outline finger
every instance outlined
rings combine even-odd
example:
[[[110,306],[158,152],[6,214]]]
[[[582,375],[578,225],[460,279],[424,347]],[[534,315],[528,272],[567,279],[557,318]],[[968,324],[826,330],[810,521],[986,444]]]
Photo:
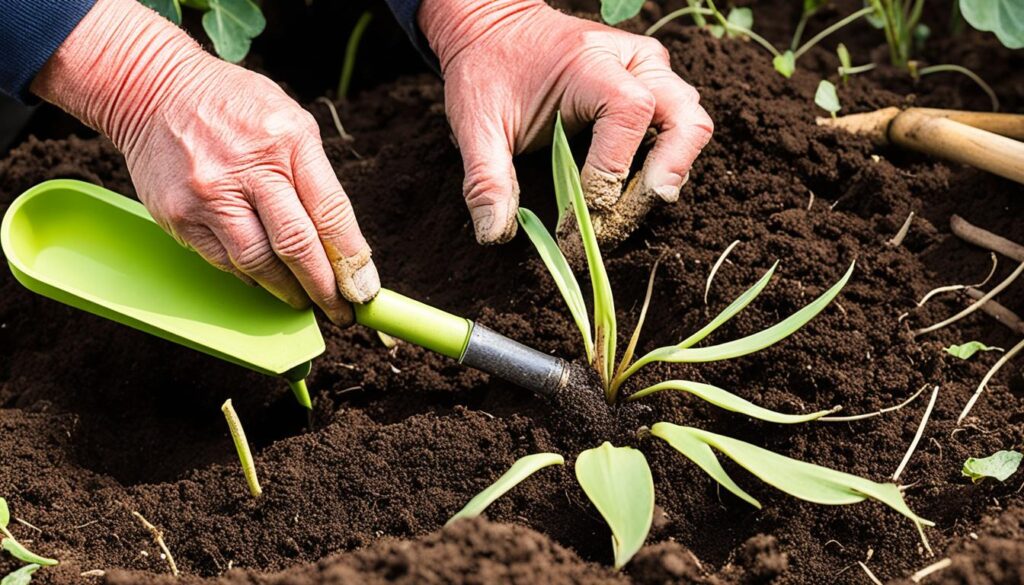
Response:
[[[308,295],[335,324],[343,325],[351,323],[353,315],[350,305],[341,298],[332,267],[314,224],[299,199],[291,183],[282,175],[271,174],[255,182],[251,196],[274,253],[288,268]]]
[[[256,282],[233,265],[226,250],[219,240],[210,229],[204,226],[198,226],[188,230],[181,235],[182,243],[197,253],[210,264],[223,271],[231,273],[250,286],[257,286]]]
[[[360,230],[351,201],[341,186],[318,140],[310,138],[299,147],[293,170],[298,197],[313,225],[331,268],[337,288],[345,299],[352,302],[364,303],[374,298],[380,290],[380,279],[371,255],[371,250]],[[342,303],[346,310],[350,309],[347,304]]]
[[[685,184],[694,161],[711,138],[714,125],[706,111],[700,106],[698,92],[672,72],[665,55],[663,62],[659,59],[634,72],[650,90],[656,101],[652,123],[658,131],[657,139],[646,159],[642,173],[642,188],[668,202],[677,201],[681,187]]]
[[[224,247],[232,264],[239,270],[253,279],[272,294],[295,308],[306,308],[309,304],[309,298],[303,290],[296,278],[274,252],[260,219],[251,208],[237,206],[222,211],[210,228]]]
[[[622,191],[622,184],[628,175],[633,158],[642,141],[654,115],[655,99],[647,87],[632,75],[616,61],[607,73],[597,76],[590,74],[587,83],[573,98],[576,106],[587,118],[595,120],[591,146],[581,174],[581,183],[589,204],[597,208],[608,208],[618,200]]]
[[[517,231],[516,214],[519,202],[519,187],[512,158],[511,140],[501,131],[502,125],[491,121],[480,121],[472,115],[456,117],[461,122],[453,129],[464,163],[463,195],[471,216],[477,241],[484,245],[505,243],[512,239]]]

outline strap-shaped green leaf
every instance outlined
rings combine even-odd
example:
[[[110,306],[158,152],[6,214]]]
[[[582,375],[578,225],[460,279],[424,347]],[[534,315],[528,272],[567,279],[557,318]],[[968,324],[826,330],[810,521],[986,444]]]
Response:
[[[560,455],[552,453],[539,453],[525,456],[516,461],[507,471],[492,484],[472,498],[460,511],[450,518],[446,524],[450,524],[458,519],[475,517],[482,513],[489,505],[537,471],[547,466],[564,464],[564,458]]]
[[[528,209],[520,207],[517,216],[519,223],[533,244],[564,299],[577,326],[581,332],[588,361],[593,360],[593,344],[591,327],[583,295],[577,280],[568,262],[553,238],[536,215]]]
[[[8,526],[10,519],[10,515],[8,506],[6,500],[0,496],[0,528],[5,528]]]
[[[614,397],[609,394],[615,365],[616,341],[617,337],[613,295],[610,284],[580,182],[578,169],[572,156],[559,114],[556,118],[552,152],[552,163],[555,188],[558,201],[569,200],[573,209],[586,256],[594,297],[594,348],[593,363],[601,376],[609,401]]]
[[[760,407],[725,390],[709,384],[680,380],[668,380],[643,389],[630,396],[628,400],[635,400],[663,390],[674,390],[690,393],[718,407],[765,421],[782,424],[794,424],[812,421],[835,412],[835,409],[819,411],[813,413],[797,415],[781,413]]]
[[[19,542],[12,538],[8,537],[3,539],[0,548],[8,552],[14,557],[27,563],[32,563],[44,566],[53,566],[58,564],[57,560],[40,556],[30,551]]]
[[[28,564],[8,574],[0,581],[0,585],[28,585],[32,581],[32,576],[41,566],[37,564]]]
[[[686,349],[701,341],[735,316],[750,304],[764,289],[772,277],[779,263],[777,260],[772,266],[757,282],[738,297],[705,326],[674,347],[681,349]]]
[[[209,10],[203,15],[202,22],[204,30],[213,42],[217,54],[225,60],[234,63],[241,61],[248,53],[252,39],[261,33],[267,24],[258,6],[250,0],[209,0]]]
[[[575,472],[579,483],[588,497],[611,528],[616,569],[623,567],[643,545],[652,523],[654,504],[654,486],[651,471],[642,452],[629,447],[615,447],[606,441],[600,447],[584,451],[578,457],[575,464]]]
[[[735,495],[759,509],[763,508],[760,502],[737,485],[726,472],[712,449],[697,436],[680,430],[687,427],[679,427],[665,423],[656,423],[651,430],[652,435],[656,436],[668,442],[670,446],[682,454],[700,467],[717,482]]]
[[[911,519],[920,530],[920,525],[934,526],[933,523],[916,515],[905,502],[898,487],[891,483],[882,484],[850,474],[789,458],[742,441],[694,428],[659,422],[652,427],[651,434],[661,438],[689,458],[694,449],[693,442],[698,441],[716,449],[765,482],[790,495],[810,502],[829,505],[841,505],[857,503],[869,498],[877,500]],[[747,501],[749,497],[735,491],[729,484],[723,483],[725,487]],[[697,461],[700,466],[706,469],[706,462]],[[718,480],[715,474],[710,474]]]

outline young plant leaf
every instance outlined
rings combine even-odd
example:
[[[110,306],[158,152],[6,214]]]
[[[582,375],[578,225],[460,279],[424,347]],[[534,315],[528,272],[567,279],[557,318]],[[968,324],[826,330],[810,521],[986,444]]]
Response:
[[[641,547],[646,539],[653,519],[654,501],[654,486],[651,471],[642,452],[629,447],[615,447],[606,441],[600,447],[584,451],[576,458],[575,471],[578,482],[588,497],[611,528],[616,569],[623,567]]]
[[[252,39],[259,35],[265,27],[266,21],[258,6],[250,0],[209,0],[209,10],[203,15],[202,22],[204,30],[213,42],[217,54],[225,60],[234,63],[241,61],[248,53]]]
[[[175,24],[180,25],[182,20],[181,9],[178,0],[140,0],[140,3],[152,9]]]
[[[754,20],[751,8],[742,7],[730,9],[726,19],[729,24],[749,30],[752,29]],[[731,37],[741,37],[744,35],[737,31],[735,32],[721,25],[713,25],[709,28],[713,36],[720,38],[724,35]]]
[[[799,415],[785,414],[763,408],[756,405],[721,388],[708,384],[682,380],[668,380],[643,389],[629,396],[630,401],[636,400],[663,390],[672,390],[690,393],[707,402],[724,409],[746,415],[757,419],[780,424],[794,424],[812,421],[833,413],[834,409]]]
[[[556,242],[536,215],[528,209],[520,207],[517,216],[519,223],[534,246],[565,301],[576,324],[581,333],[588,362],[593,360],[593,340],[590,321],[582,292],[569,264]]]
[[[0,542],[0,548],[8,552],[16,558],[26,563],[32,563],[44,566],[54,566],[58,564],[57,560],[40,556],[30,551],[19,542],[13,538],[7,537]]]
[[[0,529],[6,529],[9,523],[10,519],[10,515],[8,506],[6,500],[0,496]]]
[[[1004,352],[1002,348],[988,346],[978,341],[972,341],[961,345],[954,344],[944,349],[947,353],[966,361],[979,351],[993,351]]]
[[[41,566],[38,564],[28,564],[8,574],[0,581],[0,585],[28,585],[32,580],[32,576]]]
[[[644,4],[644,0],[601,0],[601,15],[604,22],[610,25],[614,25],[631,18],[637,15]]]
[[[960,11],[965,20],[975,29],[993,32],[1002,44],[1011,49],[1017,49],[1024,48],[1024,4],[1018,0],[959,0]]]
[[[792,496],[814,503],[830,505],[841,505],[857,503],[869,498],[877,500],[914,521],[916,526],[935,524],[916,515],[904,501],[898,486],[890,483],[882,484],[849,474],[789,458],[742,441],[694,428],[659,422],[652,427],[651,434],[664,440],[685,456],[696,451],[695,442],[702,443],[722,453],[763,481]],[[738,493],[727,483],[721,483],[725,487],[748,502],[753,499],[741,489]],[[694,461],[703,468],[709,464],[705,454],[701,460]],[[716,474],[710,474],[717,480]]]
[[[968,458],[965,462],[962,469],[962,475],[971,478],[975,483],[987,477],[993,478],[1001,482],[1007,480],[1019,467],[1024,456],[1021,452],[1009,450],[1001,450],[988,457],[982,458]]]
[[[504,474],[488,487],[475,496],[457,513],[450,518],[446,524],[450,524],[459,519],[476,517],[480,514],[493,502],[537,471],[547,466],[564,464],[564,458],[560,455],[552,453],[539,453],[525,456],[516,461]]]
[[[829,112],[834,119],[837,113],[841,110],[841,106],[835,86],[829,80],[821,80],[816,91],[814,100],[816,105]]]
[[[563,196],[571,202],[587,261],[594,298],[594,350],[592,362],[600,375],[606,391],[606,399],[610,402],[614,401],[614,395],[610,390],[615,365],[616,341],[616,326],[613,295],[590,216],[580,183],[578,169],[572,156],[559,114],[556,118],[552,152],[552,161],[556,194],[561,190],[560,201]]]
[[[791,50],[786,50],[785,52],[773,58],[772,62],[775,70],[788,79],[792,76],[795,71],[796,62],[794,52]]]
[[[678,345],[665,347],[654,350],[637,360],[624,374],[627,378],[645,365],[659,361],[678,363],[696,363],[717,361],[739,357],[750,354],[770,346],[784,339],[798,330],[823,310],[836,297],[852,275],[855,265],[855,261],[840,280],[816,299],[789,317],[773,326],[759,332],[740,339],[713,346],[698,348],[683,347],[689,339]],[[736,305],[752,291],[748,291],[732,305]],[[723,314],[732,309],[731,305]]]
[[[852,68],[852,60],[849,52],[847,48],[842,42],[837,45],[837,55],[840,62],[839,73],[843,83],[845,84],[849,78],[848,70]]]

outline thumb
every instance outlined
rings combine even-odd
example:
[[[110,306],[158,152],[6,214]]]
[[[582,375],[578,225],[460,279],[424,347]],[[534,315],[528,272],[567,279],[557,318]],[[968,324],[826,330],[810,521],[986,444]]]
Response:
[[[483,245],[505,243],[512,239],[516,232],[516,216],[519,198],[519,187],[513,163],[509,138],[495,128],[501,124],[477,124],[469,123],[453,129],[463,157],[465,174],[463,189],[465,200],[473,221],[477,241]]]

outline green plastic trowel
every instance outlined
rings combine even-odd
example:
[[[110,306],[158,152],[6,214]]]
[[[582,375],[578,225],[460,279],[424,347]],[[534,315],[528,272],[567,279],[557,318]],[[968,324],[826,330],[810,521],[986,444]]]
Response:
[[[156,224],[141,204],[96,185],[74,180],[51,180],[29,189],[12,203],[0,226],[0,244],[16,279],[32,291],[86,311],[265,374],[281,376],[287,379],[300,403],[308,408],[312,405],[304,381],[311,368],[311,361],[326,349],[312,309],[295,310],[260,288],[248,286],[235,277],[208,264],[198,255],[182,247]],[[375,300],[355,307],[356,322],[455,359],[468,366],[488,372],[547,396],[564,386],[569,368],[563,360],[531,349],[471,321],[437,309],[383,288]]]

